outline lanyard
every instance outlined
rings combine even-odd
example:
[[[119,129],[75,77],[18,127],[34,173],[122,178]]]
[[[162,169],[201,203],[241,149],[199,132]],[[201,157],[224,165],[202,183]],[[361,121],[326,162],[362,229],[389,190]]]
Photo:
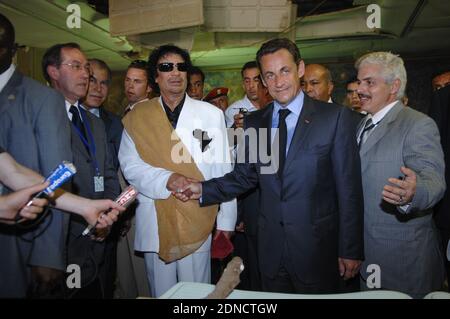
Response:
[[[95,142],[90,129],[89,123],[85,118],[85,113],[86,111],[78,105],[78,108],[80,115],[82,121],[86,129],[87,133],[88,140],[86,140],[81,131],[72,123],[72,125],[77,133],[82,143],[88,148],[95,172],[96,176],[100,176],[100,172],[98,164],[96,157],[96,147]]]

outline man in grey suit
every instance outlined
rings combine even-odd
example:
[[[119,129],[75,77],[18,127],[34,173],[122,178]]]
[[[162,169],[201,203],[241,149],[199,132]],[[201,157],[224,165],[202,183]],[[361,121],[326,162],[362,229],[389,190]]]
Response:
[[[104,125],[102,121],[81,107],[79,100],[85,96],[87,92],[90,73],[90,66],[84,54],[77,43],[56,44],[48,49],[44,55],[42,63],[44,75],[54,88],[64,95],[65,100],[59,107],[65,111],[65,116],[71,120],[71,146],[77,173],[73,179],[73,192],[84,197],[95,199],[105,198],[114,199],[119,193],[117,174],[108,151],[106,134]],[[105,246],[104,242],[93,241],[90,237],[79,237],[87,225],[83,219],[71,215],[68,240],[67,263],[72,264],[78,264],[81,268],[81,290],[69,292],[80,298],[88,297],[97,298],[104,297],[105,288],[107,285],[104,263],[105,251]]]
[[[362,280],[361,289],[379,288],[404,292],[415,298],[420,298],[430,292],[441,288],[444,278],[443,262],[436,229],[432,216],[432,208],[442,197],[445,190],[444,160],[437,127],[434,121],[425,115],[403,105],[401,101],[406,87],[406,72],[402,59],[394,54],[386,52],[374,52],[361,57],[355,65],[358,70],[358,93],[361,100],[362,109],[369,114],[362,120],[357,132],[357,140],[360,146],[361,165],[364,199],[364,238],[365,260],[361,269]],[[372,264],[379,266],[379,273],[374,273]]]
[[[70,146],[70,129],[66,114],[61,106],[64,102],[62,97],[56,92],[21,74],[11,62],[15,51],[15,37],[14,28],[9,20],[4,16],[0,14],[0,146],[10,153],[19,163],[45,176],[64,160],[72,161],[72,154]],[[64,253],[68,216],[52,208],[52,213],[47,215],[38,226],[26,231],[18,229],[4,228],[0,226],[0,297],[12,297],[21,298],[25,297],[31,283],[33,288],[29,291],[39,292],[43,296],[51,296],[57,285],[61,286],[65,282],[62,280],[65,269]]]

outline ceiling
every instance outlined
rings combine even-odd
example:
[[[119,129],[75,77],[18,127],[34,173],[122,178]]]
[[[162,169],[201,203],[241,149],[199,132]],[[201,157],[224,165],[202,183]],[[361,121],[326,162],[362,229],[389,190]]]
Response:
[[[65,42],[78,42],[89,57],[104,59],[115,70],[124,70],[132,58],[146,58],[151,49],[158,45],[171,42],[190,49],[194,63],[208,71],[239,68],[243,63],[253,59],[260,44],[268,39],[278,36],[287,36],[295,40],[301,51],[303,56],[307,61],[326,62],[352,61],[364,52],[375,50],[387,50],[398,53],[409,58],[450,58],[450,1],[432,0],[350,0],[346,1],[324,0],[296,0],[291,2],[297,5],[293,22],[283,33],[269,32],[213,32],[203,25],[185,28],[124,36],[111,36],[108,14],[108,1],[30,0],[25,1],[9,0],[0,0],[0,11],[11,19],[16,29],[16,39],[19,44],[31,47],[46,48],[56,43]],[[67,28],[66,21],[69,15],[65,8],[72,3],[78,4],[81,9],[81,28]],[[366,10],[370,4],[376,4],[381,8],[380,15],[381,27],[371,29],[366,25],[371,13]],[[217,3],[222,0],[203,0]],[[267,0],[252,0],[261,3]]]
[[[292,2],[298,5],[297,12],[297,16],[304,16],[311,13],[318,14],[336,11],[353,7],[353,0],[326,1],[320,0],[293,0]],[[103,14],[107,16],[109,15],[109,0],[87,0],[88,4],[94,9],[98,12]]]

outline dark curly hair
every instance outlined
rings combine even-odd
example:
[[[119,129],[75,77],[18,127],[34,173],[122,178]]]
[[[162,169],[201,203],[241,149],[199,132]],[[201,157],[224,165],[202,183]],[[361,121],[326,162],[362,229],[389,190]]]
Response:
[[[173,45],[164,45],[157,48],[149,54],[148,63],[148,67],[147,71],[150,85],[155,93],[160,93],[159,87],[155,80],[157,76],[157,65],[159,60],[163,57],[169,54],[173,54],[180,55],[183,59],[189,70],[192,66],[192,65],[189,53],[185,50]]]

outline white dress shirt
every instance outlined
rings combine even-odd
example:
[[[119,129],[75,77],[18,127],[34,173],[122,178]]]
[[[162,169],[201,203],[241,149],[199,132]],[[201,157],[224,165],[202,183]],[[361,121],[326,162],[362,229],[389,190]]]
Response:
[[[374,123],[374,128],[373,126],[372,132],[374,131],[381,121],[386,115],[394,106],[398,101],[398,100],[395,101],[389,104],[384,107],[379,111],[373,115],[369,114],[366,118],[364,124],[368,119],[372,119],[372,123]],[[358,134],[357,142],[360,143],[361,136],[365,125],[362,125],[359,133]]]
[[[98,118],[100,118],[100,111],[98,107],[91,108],[87,109],[83,104],[82,107]]]
[[[71,112],[70,111],[70,107],[73,105],[76,107],[79,113],[81,121],[83,122],[83,119],[80,113],[79,109],[80,105],[78,101],[77,102],[73,104],[69,102],[70,101],[65,100],[65,105],[67,114],[70,121],[72,121],[72,116],[73,116]]]
[[[245,95],[243,99],[237,101],[232,104],[226,109],[225,114],[226,125],[227,127],[231,127],[234,123],[234,115],[238,114],[240,108],[244,108],[251,112],[258,110],[251,102],[246,95]]]
[[[9,68],[1,74],[0,75],[0,93],[12,76],[15,70],[15,67],[12,63]]]

